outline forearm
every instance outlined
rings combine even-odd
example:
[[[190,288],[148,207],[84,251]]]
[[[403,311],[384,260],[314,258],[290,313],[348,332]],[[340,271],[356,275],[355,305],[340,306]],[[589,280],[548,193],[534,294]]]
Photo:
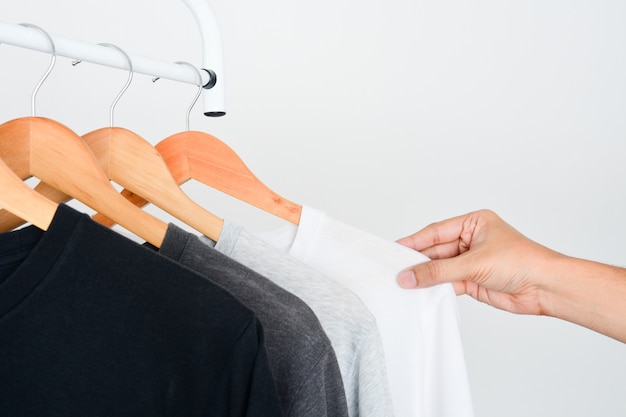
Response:
[[[542,303],[545,314],[578,324],[626,343],[626,269],[580,259],[567,257],[563,257],[557,261],[551,277],[541,282],[544,290]]]

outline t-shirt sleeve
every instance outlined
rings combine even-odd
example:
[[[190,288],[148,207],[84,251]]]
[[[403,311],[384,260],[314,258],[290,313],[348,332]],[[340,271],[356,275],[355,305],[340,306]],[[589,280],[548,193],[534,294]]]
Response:
[[[348,415],[345,393],[341,376],[339,372],[335,356],[329,351],[314,367],[303,372],[306,373],[306,378],[303,378],[303,383],[297,388],[297,400],[292,402],[291,408],[286,413],[291,416],[339,417]]]
[[[217,385],[215,389],[222,392],[214,392],[213,398],[218,399],[211,404],[206,416],[251,417],[274,417],[283,415],[273,376],[270,369],[264,342],[263,329],[258,319],[253,318],[244,329],[234,346],[224,374],[225,383]]]

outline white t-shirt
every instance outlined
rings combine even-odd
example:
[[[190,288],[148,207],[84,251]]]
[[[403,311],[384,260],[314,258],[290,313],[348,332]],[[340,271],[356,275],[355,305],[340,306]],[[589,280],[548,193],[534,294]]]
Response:
[[[275,231],[259,233],[258,236],[274,246],[289,252],[292,256],[313,267],[350,289],[359,296],[376,319],[383,344],[393,405],[397,417],[473,416],[473,409],[459,327],[458,301],[450,283],[425,289],[407,290],[400,288],[396,279],[398,273],[405,268],[429,260],[424,255],[394,242],[388,241],[336,220],[313,208],[304,205],[299,226],[288,225]]]

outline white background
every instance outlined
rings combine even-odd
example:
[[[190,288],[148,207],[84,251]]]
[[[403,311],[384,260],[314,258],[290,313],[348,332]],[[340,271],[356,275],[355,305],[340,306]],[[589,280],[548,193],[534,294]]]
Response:
[[[566,254],[626,266],[626,144],[626,3],[620,0],[475,0],[319,0],[314,2],[211,0],[223,33],[226,68],[227,115],[220,119],[205,118],[198,109],[191,118],[192,129],[210,132],[232,146],[259,178],[282,196],[323,210],[338,219],[390,239],[407,235],[432,222],[480,208],[491,208],[529,237]],[[626,345],[579,327],[550,318],[515,316],[460,297],[462,333],[477,416],[626,416]],[[128,53],[169,61],[183,60],[201,65],[199,33],[188,9],[179,0],[37,0],[1,1],[0,21],[37,24],[53,34],[93,43],[108,42],[124,48]],[[54,118],[81,134],[108,125],[108,106],[126,80],[125,72],[85,63],[73,68],[69,59],[61,58],[38,98],[38,115]],[[184,129],[184,113],[196,90],[193,86],[138,75],[116,109],[116,124],[131,129],[153,143]],[[0,45],[0,120],[30,115],[30,92],[49,61],[47,54]],[[195,183],[184,186],[190,196],[212,212],[256,230],[278,226],[282,221]]]

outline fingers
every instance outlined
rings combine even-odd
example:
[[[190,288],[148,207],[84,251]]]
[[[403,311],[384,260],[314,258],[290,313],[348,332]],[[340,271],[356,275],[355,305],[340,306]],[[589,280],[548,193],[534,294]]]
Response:
[[[410,288],[427,287],[447,282],[454,282],[456,292],[462,291],[467,292],[467,282],[490,276],[485,271],[491,269],[492,261],[484,258],[484,254],[491,252],[479,249],[479,247],[485,248],[487,236],[493,241],[502,241],[504,237],[499,226],[505,224],[494,212],[487,210],[481,210],[432,224],[412,235],[399,240],[399,243],[421,252],[433,260],[418,265],[401,272],[398,276],[398,282],[401,287]],[[504,247],[496,244],[494,248]]]
[[[413,271],[403,271],[398,276],[398,280],[399,284],[402,288],[409,289],[417,288],[417,282]],[[457,296],[468,294],[468,284],[476,284],[464,280],[452,282],[453,288]]]
[[[411,235],[398,240],[397,242],[420,252],[432,259],[440,259],[453,257],[463,253],[468,250],[479,224],[479,220],[483,211],[479,211],[448,219],[440,222],[434,223]]]
[[[453,285],[454,290],[457,296],[468,294],[468,281],[456,281],[452,283]]]
[[[455,242],[459,237],[463,229],[463,218],[466,216],[461,216],[434,223],[427,226],[414,234],[398,240],[399,243],[419,251],[444,243]]]
[[[399,273],[398,276],[398,284],[405,289],[430,287],[435,285],[444,283],[455,282],[455,286],[455,291],[462,291],[463,285],[456,282],[462,282],[468,279],[469,275],[467,266],[463,260],[463,256],[451,258],[434,260],[416,265]]]
[[[457,239],[456,241],[445,243],[420,250],[420,252],[426,256],[431,259],[441,259],[450,258],[458,255],[465,251],[463,246],[460,245],[460,241]]]

